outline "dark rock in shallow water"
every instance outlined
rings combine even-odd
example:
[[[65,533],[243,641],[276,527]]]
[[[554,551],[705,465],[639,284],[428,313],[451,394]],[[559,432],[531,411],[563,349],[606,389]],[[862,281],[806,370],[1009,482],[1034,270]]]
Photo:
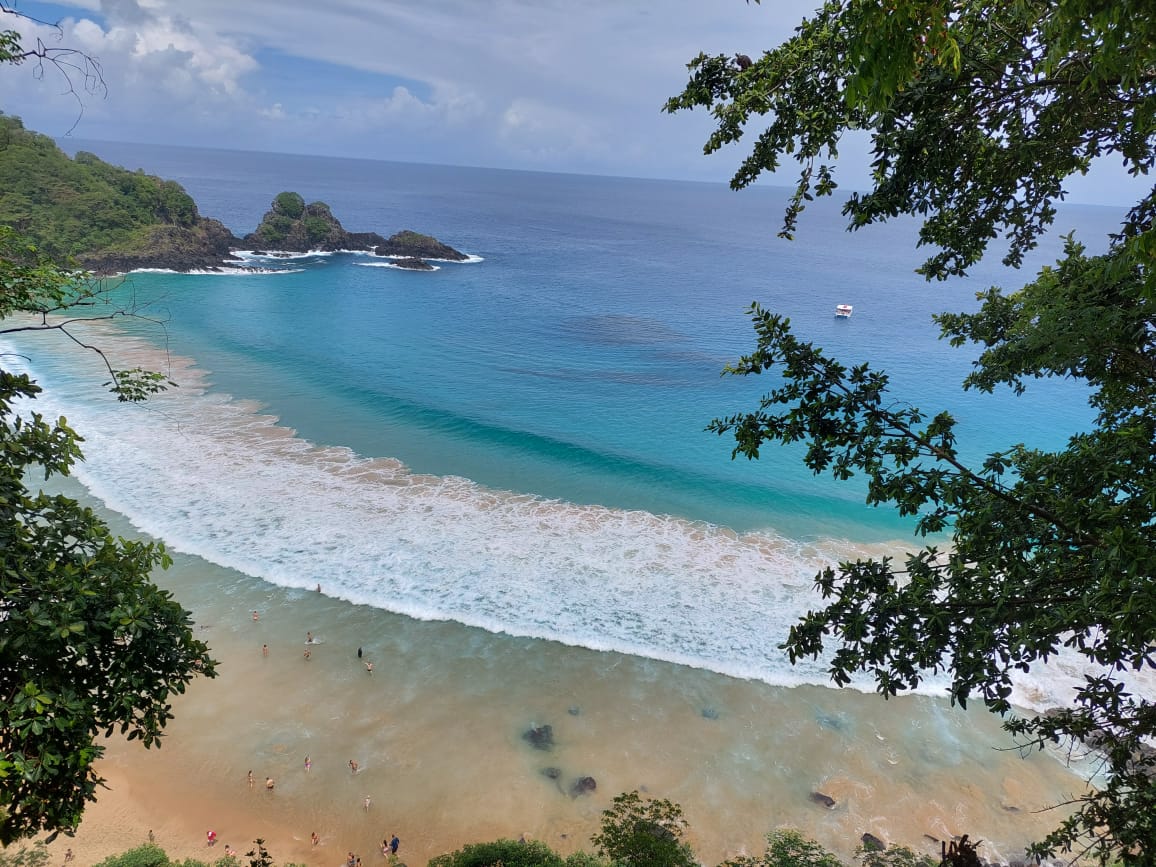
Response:
[[[715,720],[719,719],[719,713],[717,709],[708,706],[701,709],[701,716],[706,719],[711,720]]]
[[[809,797],[811,801],[824,806],[830,809],[836,807],[836,801],[833,797],[818,791],[811,792]]]
[[[887,848],[885,843],[881,839],[868,832],[861,835],[861,842],[865,851],[869,852],[876,851],[883,851]]]
[[[572,797],[576,797],[596,791],[596,782],[594,778],[589,776],[584,776],[575,780],[570,789]]]
[[[834,731],[842,731],[845,727],[845,720],[840,716],[836,716],[822,713],[817,715],[816,719],[820,727]]]
[[[559,779],[562,773],[561,769],[554,767],[546,767],[541,770],[541,774],[546,777],[553,780]]]
[[[419,258],[401,258],[393,260],[393,263],[396,267],[409,270],[414,270],[431,271],[435,270],[434,266]]]
[[[396,256],[457,261],[464,261],[470,257],[432,237],[408,230],[404,230],[396,233],[376,246],[375,251],[380,256]]]
[[[545,725],[532,727],[523,733],[523,738],[536,749],[543,750],[551,750],[554,745],[554,739],[551,725],[547,724]]]
[[[581,714],[581,707],[574,705],[568,708],[568,713],[572,716],[577,716]]]

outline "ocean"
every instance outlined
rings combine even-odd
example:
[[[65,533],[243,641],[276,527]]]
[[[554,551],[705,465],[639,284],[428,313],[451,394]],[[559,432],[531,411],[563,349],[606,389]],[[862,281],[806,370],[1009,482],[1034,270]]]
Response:
[[[659,701],[666,784],[648,787],[750,822],[769,774],[790,793],[770,799],[786,810],[822,783],[848,803],[906,758],[922,768],[887,796],[901,809],[847,813],[824,833],[843,840],[870,826],[891,839],[948,827],[925,812],[931,768],[986,765],[1006,803],[965,809],[965,817],[1008,812],[1009,760],[986,752],[1001,737],[993,720],[949,709],[935,679],[905,704],[829,691],[823,660],[791,666],[779,646],[794,619],[818,603],[812,577],[830,562],[914,547],[911,523],[863,503],[863,486],[812,476],[795,449],[766,446],[759,461],[731,460],[732,442],[704,430],[712,419],[755,407],[768,379],[721,376],[724,366],[754,346],[746,308],[754,301],[790,316],[797,333],[850,364],[866,361],[890,374],[896,400],[955,414],[968,459],[1014,443],[1055,447],[1092,420],[1084,392],[1068,381],[1033,382],[1024,397],[961,392],[975,352],[938,341],[933,312],[976,308],[975,294],[993,284],[1013,289],[1059,255],[1063,231],[1100,250],[1121,214],[1109,208],[1069,206],[1021,273],[1000,266],[998,249],[967,278],[930,284],[917,275],[916,226],[907,220],[848,234],[832,201],[809,205],[792,243],[776,237],[788,191],[765,185],[738,194],[721,185],[552,174],[65,140],[61,146],[181,182],[207,215],[245,235],[282,189],[326,202],[349,231],[429,233],[472,257],[415,273],[359,253],[246,258],[263,273],[129,274],[112,295],[142,316],[92,327],[119,367],[165,368],[180,387],[137,408],[104,396],[99,360],[59,341],[19,341],[29,368],[47,388],[37,409],[66,416],[86,440],[77,479],[108,514],[212,569],[213,580],[189,578],[177,596],[226,641],[248,640],[247,610],[322,605],[326,613],[312,631],[332,643],[351,617],[389,645],[357,640],[396,660],[394,695],[449,680],[454,695],[479,694],[423,720],[403,741],[469,711],[513,705],[499,747],[519,756],[518,720],[590,721],[584,708],[637,703],[638,683],[684,684]],[[1033,711],[1063,703],[1082,668],[1063,660],[1020,681],[1017,704]],[[511,696],[506,655],[531,647],[535,660],[518,680],[543,689],[577,665],[551,712]],[[734,763],[725,794],[701,775],[702,724],[737,725],[717,745]],[[597,812],[570,797],[535,828],[556,846],[593,822]],[[618,745],[631,726],[587,730],[586,762],[634,767]],[[712,854],[745,851],[751,840],[715,815],[702,843]],[[1049,758],[1028,789],[1048,798],[1080,779]],[[280,756],[301,736],[257,727],[246,750]],[[565,697],[620,664],[633,675],[585,701]],[[476,755],[424,777],[430,799]],[[743,740],[759,724],[771,730],[764,755]],[[826,769],[831,736],[851,766]],[[359,729],[347,749],[364,749],[382,734]],[[375,711],[345,710],[342,719],[370,720]],[[833,316],[838,303],[855,305],[849,320]],[[240,758],[212,774],[241,775]],[[690,718],[673,723],[669,708],[683,706]],[[399,755],[398,732],[380,752]],[[806,773],[781,757],[794,750]],[[292,692],[296,672],[276,692]]]

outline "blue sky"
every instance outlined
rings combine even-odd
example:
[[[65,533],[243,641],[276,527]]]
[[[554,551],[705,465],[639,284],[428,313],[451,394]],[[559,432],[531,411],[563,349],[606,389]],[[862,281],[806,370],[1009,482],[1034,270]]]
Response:
[[[712,129],[704,112],[664,115],[660,109],[687,81],[686,63],[699,52],[757,54],[785,39],[820,0],[769,0],[760,5],[736,0],[330,0],[76,0],[54,3],[8,0],[20,13],[61,26],[59,32],[5,15],[0,25],[20,30],[24,39],[77,48],[100,60],[108,87],[106,96],[81,93],[84,113],[51,68],[39,81],[29,66],[0,68],[0,110],[21,116],[28,127],[55,136],[329,155],[537,170],[726,181],[740,160],[739,150],[703,157],[702,145]],[[1103,166],[1090,178],[1072,180],[1072,200],[1109,204],[1135,202],[1145,186],[1114,166]],[[867,155],[852,142],[843,146],[839,183],[850,190],[867,186]],[[789,162],[772,183],[792,184],[794,164]]]

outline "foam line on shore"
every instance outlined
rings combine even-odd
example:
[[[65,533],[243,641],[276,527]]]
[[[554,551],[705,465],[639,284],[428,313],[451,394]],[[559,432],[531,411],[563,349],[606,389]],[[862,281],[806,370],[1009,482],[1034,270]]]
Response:
[[[460,477],[415,474],[395,459],[366,459],[342,447],[319,446],[296,435],[248,402],[190,387],[155,398],[143,412],[130,412],[92,386],[65,378],[50,385],[38,409],[63,416],[85,433],[87,461],[75,473],[95,494],[141,529],[181,550],[284,587],[311,588],[321,582],[332,596],[425,620],[451,620],[495,632],[641,656],[784,686],[828,683],[826,660],[803,660],[792,667],[778,646],[793,623],[816,602],[812,576],[838,559],[872,553],[835,539],[808,545],[766,531],[741,534],[716,525],[643,512],[572,503],[487,488]],[[1063,704],[1089,668],[1082,659],[1067,654],[1021,678],[1016,703],[1036,711]],[[1155,674],[1143,672],[1132,683],[1141,694],[1156,694]],[[922,691],[942,696],[945,680],[931,677]],[[146,369],[152,349],[137,345]],[[863,678],[852,685],[873,692],[873,683]]]

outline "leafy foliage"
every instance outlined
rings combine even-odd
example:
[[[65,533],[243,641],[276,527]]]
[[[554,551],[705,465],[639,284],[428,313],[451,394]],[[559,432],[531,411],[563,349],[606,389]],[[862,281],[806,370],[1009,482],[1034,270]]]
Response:
[[[277,214],[292,220],[300,219],[305,212],[305,202],[301,194],[291,191],[285,191],[276,195],[273,201],[272,210]]]
[[[597,863],[580,854],[565,859],[542,842],[501,839],[491,842],[468,844],[459,850],[438,856],[429,861],[429,867],[516,867],[597,867]]]
[[[956,345],[977,344],[983,351],[963,387],[1022,392],[1035,377],[1065,377],[1087,386],[1097,417],[1092,428],[1052,453],[1013,444],[972,468],[959,458],[953,417],[908,407],[889,394],[887,375],[864,365],[848,368],[794,335],[787,319],[753,306],[757,349],[728,370],[741,375],[774,371],[780,378],[754,411],[715,421],[711,429],[736,437],[735,454],[756,458],[765,442],[802,443],[806,466],[839,479],[865,476],[868,504],[889,504],[911,518],[924,544],[899,562],[887,557],[842,563],[815,578],[825,604],[794,625],[784,645],[792,660],[826,655],[835,684],[867,672],[885,696],[915,687],[930,673],[946,672],[953,701],[982,700],[1020,742],[1037,746],[1080,743],[1102,755],[1105,783],[1077,798],[1078,810],[1032,851],[1076,850],[1127,864],[1151,863],[1156,826],[1156,704],[1129,691],[1126,674],[1156,668],[1156,287],[1156,188],[1141,191],[1105,255],[1091,257],[1070,237],[1062,260],[1017,292],[986,291],[979,312],[937,316],[942,335]],[[792,234],[807,200],[835,192],[833,160],[846,132],[869,130],[874,152],[873,190],[849,196],[843,210],[852,229],[908,213],[924,218],[919,243],[938,248],[921,269],[930,279],[962,274],[1001,233],[1008,242],[1007,264],[1017,265],[1051,223],[1067,177],[1112,154],[1139,178],[1156,165],[1156,7],[1136,0],[1017,0],[996,5],[972,0],[830,0],[786,42],[757,59],[698,56],[691,64],[691,81],[666,110],[708,107],[718,123],[706,152],[740,140],[753,120],[770,119],[731,183],[743,188],[791,154],[802,166],[782,234]],[[1077,653],[1092,668],[1067,707],[1027,719],[1011,714],[1012,677],[1063,652]]]
[[[828,0],[790,39],[754,60],[700,54],[690,62],[691,79],[682,93],[666,102],[666,112],[702,107],[711,110],[717,125],[703,149],[709,154],[742,139],[751,125],[769,119],[730,182],[736,190],[777,169],[788,155],[800,164],[799,179],[780,234],[791,237],[807,200],[834,193],[838,149],[847,131],[871,131],[873,190],[850,195],[843,209],[853,229],[905,213],[924,217],[919,243],[939,248],[923,265],[924,273],[937,278],[963,273],[1002,232],[1008,236],[1007,262],[1017,264],[1053,220],[1065,177],[1086,171],[1094,158],[1113,155],[1139,177],[1156,165],[1156,17],[1146,0],[1014,0],[997,4],[981,0]],[[1132,250],[1150,261],[1155,252],[1156,186],[1130,211],[1122,232]]]
[[[200,219],[194,201],[178,183],[109,165],[90,153],[81,152],[70,160],[50,138],[25,129],[19,119],[0,114],[0,220],[33,241],[47,254],[57,260],[81,254],[135,245],[143,231],[158,224],[190,228]]]
[[[872,849],[865,847],[860,847],[858,854],[858,860],[862,867],[936,867],[940,864],[939,860],[919,854],[904,846],[891,845],[883,849]]]
[[[600,832],[591,839],[597,851],[617,864],[638,867],[695,867],[698,862],[689,846],[683,839],[687,826],[680,805],[665,799],[642,799],[636,790],[616,797],[611,808],[603,812]]]
[[[162,848],[154,844],[148,843],[111,857],[100,862],[96,867],[169,867],[173,863]]]
[[[767,846],[763,856],[744,856],[724,862],[720,867],[843,867],[838,858],[817,843],[801,835],[798,831],[791,829],[779,829],[767,835]]]
[[[1030,719],[1009,718],[1008,730],[1038,746],[1075,737],[1104,747],[1110,778],[1044,847],[1072,845],[1082,837],[1105,851],[1156,839],[1155,760],[1143,741],[1156,735],[1152,702],[1129,694],[1118,673],[1156,667],[1152,638],[1156,635],[1156,465],[1152,381],[1143,359],[1153,359],[1156,315],[1138,272],[1118,275],[1111,257],[1086,258],[1074,246],[1065,261],[1011,297],[992,290],[978,313],[940,316],[944,333],[956,341],[976,339],[989,345],[967,383],[988,390],[1003,382],[1022,389],[1024,375],[1078,374],[1093,387],[1093,402],[1100,411],[1095,431],[1073,437],[1064,451],[1049,453],[1018,446],[990,455],[978,471],[964,465],[957,454],[953,419],[897,404],[887,390],[887,376],[862,365],[848,369],[792,335],[788,319],[752,308],[759,349],[730,369],[738,374],[780,370],[784,381],[764,397],[759,410],[714,422],[713,429],[736,436],[736,453],[756,458],[764,441],[804,442],[806,466],[843,480],[862,473],[871,504],[891,503],[925,535],[951,530],[950,549],[927,545],[898,564],[887,558],[842,563],[815,579],[826,604],[792,627],[785,645],[792,660],[818,656],[833,646],[829,672],[837,685],[866,670],[885,696],[916,687],[929,672],[948,671],[952,699],[963,703],[976,694],[995,712],[1010,714],[1011,676],[1068,648],[1104,668],[1075,691],[1074,707]],[[1064,314],[1074,298],[1083,298],[1081,317]],[[1105,268],[1119,278],[1107,284]]]
[[[101,781],[92,767],[104,750],[97,739],[117,731],[152,747],[171,717],[169,700],[199,674],[214,675],[207,647],[193,636],[188,612],[149,581],[152,570],[170,563],[162,546],[113,537],[100,518],[68,497],[30,491],[25,481],[33,475],[66,475],[81,456],[79,436],[61,419],[51,422],[33,409],[41,388],[24,375],[0,369],[0,807],[0,844],[41,832],[74,829]],[[48,316],[92,303],[101,289],[73,272],[58,269],[6,228],[0,235],[0,321],[21,313],[38,317],[0,330],[68,330],[67,322],[50,322]],[[117,372],[110,366],[112,390],[123,400],[137,400],[164,386],[164,378],[145,371]]]
[[[331,250],[349,248],[353,243],[348,235],[325,202],[305,203],[303,198],[297,192],[282,192],[274,198],[270,210],[266,212],[257,228],[244,241],[285,250],[307,251],[317,249]]]
[[[227,855],[209,863],[194,859],[179,861],[172,860],[162,848],[150,843],[142,845],[101,861],[96,867],[238,867],[241,863],[237,856]],[[263,839],[256,842],[261,857],[267,859],[261,862],[264,867],[270,867],[274,862],[263,846]],[[299,865],[288,864],[284,867],[299,867]],[[252,852],[245,857],[254,856]]]
[[[9,849],[0,850],[0,867],[47,867],[50,859],[46,846],[43,842],[38,842],[30,848],[22,846],[16,852]]]

